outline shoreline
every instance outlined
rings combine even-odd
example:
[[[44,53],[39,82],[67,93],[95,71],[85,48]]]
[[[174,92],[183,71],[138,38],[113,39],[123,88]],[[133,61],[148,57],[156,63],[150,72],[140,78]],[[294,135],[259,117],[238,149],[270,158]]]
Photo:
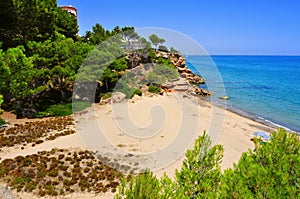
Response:
[[[228,105],[223,105],[211,102],[209,102],[217,106],[218,106],[234,113],[244,117],[252,120],[259,123],[269,126],[269,127],[279,129],[277,128],[282,128],[291,133],[295,133],[299,136],[300,136],[300,132],[297,131],[297,130],[290,127],[287,125],[279,123],[281,122],[273,121],[272,119],[257,115],[253,113],[242,110],[238,108],[233,107]]]

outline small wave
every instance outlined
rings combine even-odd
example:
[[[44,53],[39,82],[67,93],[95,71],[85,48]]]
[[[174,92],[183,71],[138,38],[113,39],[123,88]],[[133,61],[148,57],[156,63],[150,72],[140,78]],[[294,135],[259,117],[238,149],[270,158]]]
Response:
[[[269,119],[264,118],[264,117],[247,112],[232,106],[233,105],[226,104],[226,105],[219,103],[213,102],[213,104],[214,104],[221,107],[231,111],[237,114],[248,118],[253,120],[264,124],[275,128],[282,128],[289,132],[296,132],[296,134],[300,136],[300,132],[296,131],[298,130],[293,129],[281,124],[275,122]]]
[[[289,132],[294,132],[298,135],[300,136],[300,132],[299,132],[296,130],[283,125],[270,120],[262,117],[261,116],[257,116],[257,119],[262,122],[268,125],[272,126],[276,128],[280,128],[284,129]]]
[[[279,124],[266,119],[264,120],[267,124],[268,123],[279,128],[282,128],[290,132],[294,131],[293,130],[285,126]]]

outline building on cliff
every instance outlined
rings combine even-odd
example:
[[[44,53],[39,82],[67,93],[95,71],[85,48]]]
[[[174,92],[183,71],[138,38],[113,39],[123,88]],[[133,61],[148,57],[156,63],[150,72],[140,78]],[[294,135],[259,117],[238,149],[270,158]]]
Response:
[[[66,11],[71,15],[73,15],[76,19],[78,24],[78,13],[76,8],[71,5],[67,5],[69,6],[60,6],[61,8],[62,9]]]

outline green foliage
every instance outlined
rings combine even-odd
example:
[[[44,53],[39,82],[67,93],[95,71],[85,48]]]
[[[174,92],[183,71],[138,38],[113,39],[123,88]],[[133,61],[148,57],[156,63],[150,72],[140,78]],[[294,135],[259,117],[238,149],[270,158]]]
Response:
[[[148,51],[148,55],[149,61],[154,62],[157,58],[157,57],[155,52],[156,51],[151,48],[149,48]]]
[[[174,47],[170,47],[170,52],[173,53],[178,53],[178,49],[177,51]]]
[[[6,123],[1,117],[0,120],[0,126],[6,124]]]
[[[299,139],[296,134],[291,134],[280,128],[278,131],[273,133],[271,141],[263,145],[258,142],[256,144],[256,150],[243,154],[238,163],[233,169],[229,169],[224,172],[221,183],[221,197],[228,198],[299,198],[300,194],[300,144]]]
[[[149,37],[149,39],[151,42],[155,47],[156,49],[158,45],[163,43],[166,41],[164,39],[160,38],[156,35],[155,34],[151,34]]]
[[[176,178],[179,185],[184,194],[190,198],[216,198],[217,196],[218,185],[220,181],[221,173],[220,165],[223,155],[223,147],[220,145],[218,145],[211,147],[211,141],[208,135],[205,132],[204,135],[197,138],[194,144],[194,147],[186,152],[186,158],[183,163],[182,167],[180,171],[176,170]]]
[[[1,106],[3,102],[3,97],[0,93],[0,125],[6,124],[5,123],[5,122],[1,117],[1,116],[3,112],[3,109],[2,111]]]
[[[2,57],[3,62],[0,67],[1,74],[0,75],[0,92],[5,96],[13,96],[17,98],[25,97],[31,94],[33,90],[30,86],[34,80],[35,76],[35,70],[33,66],[32,60],[25,55],[25,50],[23,46],[20,46],[16,48],[11,48],[6,51]]]
[[[149,86],[148,91],[151,93],[156,93],[157,94],[161,92],[161,90],[160,86]]]
[[[168,48],[166,46],[160,45],[158,48],[158,50],[166,52],[169,52]]]
[[[135,178],[131,178],[128,183],[125,179],[123,179],[121,184],[119,187],[118,193],[115,195],[115,199],[141,199],[139,198],[148,199],[158,198],[161,199],[181,199],[186,198],[183,194],[179,192],[176,186],[172,180],[168,177],[165,175],[159,180],[153,173],[149,171],[145,171],[144,173],[140,174]]]
[[[0,93],[0,117],[3,112],[3,109],[2,111],[1,106],[3,102],[3,97]]]
[[[35,107],[40,110],[52,104],[69,102],[72,95],[70,88],[70,84],[74,81],[77,72],[87,54],[91,51],[93,47],[87,44],[75,42],[70,38],[66,39],[66,37],[57,33],[56,36],[58,38],[54,41],[48,40],[40,42],[31,41],[27,43],[27,50],[21,46],[14,48],[10,48],[5,52],[0,51],[0,57],[2,57],[0,64],[0,91],[5,97],[4,101],[7,103],[13,98],[21,103],[16,108],[16,112],[19,113],[21,108],[30,108]]]
[[[54,35],[55,27],[55,10],[57,6],[56,0],[8,0],[6,1],[1,1],[0,6],[1,17],[0,30],[0,40],[3,41],[3,45],[4,49],[11,47],[15,47],[19,45],[26,45],[28,41],[42,41],[50,38]]]
[[[123,71],[124,71],[128,68],[127,64],[128,64],[126,59],[124,58],[119,58],[115,60],[110,64],[109,68],[112,70],[114,70],[118,72]]]
[[[102,93],[100,94],[100,98],[102,98],[104,100],[109,98],[112,97],[112,93],[110,92],[106,93]]]
[[[115,198],[118,199],[124,198],[128,199],[139,198],[166,198],[171,199],[176,198],[180,199],[185,198],[216,198],[217,194],[218,184],[220,180],[221,173],[219,163],[221,162],[223,150],[222,146],[218,145],[210,148],[211,141],[206,133],[196,139],[193,149],[188,150],[186,154],[186,158],[183,163],[182,169],[179,171],[176,170],[176,177],[173,182],[166,174],[159,180],[149,170],[126,183],[125,179],[119,187],[119,192]]]
[[[56,8],[55,12],[56,16],[55,24],[56,26],[56,31],[64,35],[68,38],[73,38],[71,39],[77,40],[77,36],[76,35],[78,32],[78,28],[77,21],[75,17],[70,15],[69,13],[64,10],[63,10],[60,8]]]
[[[146,172],[127,182],[124,180],[119,187],[119,191],[115,198],[117,199],[126,198],[130,199],[133,198],[192,198],[287,198],[299,198],[300,194],[300,146],[299,137],[295,134],[287,133],[284,129],[280,129],[273,133],[271,141],[264,144],[256,143],[256,149],[243,154],[238,163],[233,169],[228,169],[222,174],[220,169],[220,165],[223,154],[223,147],[219,145],[211,147],[211,142],[207,134],[202,135],[196,139],[193,149],[188,150],[184,161],[180,171],[176,170],[176,176],[173,181],[165,175],[159,180],[150,172]]]
[[[131,97],[131,98],[135,95],[142,96],[142,91],[139,89],[135,89]]]
[[[96,25],[92,27],[92,31],[87,31],[84,37],[83,36],[84,41],[94,45],[98,45],[100,44],[109,37],[113,35],[110,31],[104,29],[103,26],[98,23]]]
[[[45,111],[39,112],[37,113],[36,117],[40,117],[40,118],[44,117],[57,116],[65,116],[70,115],[74,112],[82,111],[83,110],[91,105],[89,102],[73,102],[75,103],[61,104],[57,104],[49,106]]]
[[[145,79],[147,82],[148,83],[152,85],[155,84],[162,84],[166,82],[164,81],[171,81],[178,78],[179,77],[179,73],[171,63],[171,62],[165,59],[160,57],[157,61],[157,64],[153,66],[153,70],[149,72],[145,75]]]

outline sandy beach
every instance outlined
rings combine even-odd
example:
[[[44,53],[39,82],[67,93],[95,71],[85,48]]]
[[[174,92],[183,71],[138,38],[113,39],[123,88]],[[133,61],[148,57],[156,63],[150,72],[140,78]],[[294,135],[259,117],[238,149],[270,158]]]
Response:
[[[177,131],[182,125],[182,117],[178,117],[190,107],[182,105],[186,101],[181,101],[171,94],[168,96],[138,97],[125,102],[130,119],[138,129],[146,129],[153,122],[160,122],[151,117],[151,110],[155,107],[161,107],[164,112],[164,122],[161,128],[155,130],[155,133],[149,137],[141,139],[140,137],[129,135],[124,129],[123,124],[117,121],[122,120],[121,113],[116,113],[116,108],[109,104],[104,105],[94,104],[89,114],[89,118],[86,118],[90,123],[94,121],[100,126],[102,132],[109,141],[109,143],[117,149],[124,152],[134,154],[136,158],[145,154],[154,154],[158,151],[162,150],[172,144],[181,133]],[[187,136],[200,136],[205,130],[213,139],[213,143],[224,145],[224,158],[221,166],[223,170],[233,166],[233,163],[237,163],[242,153],[254,148],[254,143],[249,139],[253,137],[253,132],[258,131],[272,132],[274,129],[270,127],[211,104],[202,100],[199,101],[194,99],[190,102],[195,104],[191,107],[197,107],[196,114],[186,116],[187,119],[192,118],[197,122],[195,133]],[[51,141],[47,141],[34,147],[28,147],[23,150],[18,147],[2,150],[0,153],[1,160],[8,158],[13,158],[19,155],[27,155],[36,153],[43,150],[50,150],[53,148],[70,148],[85,149],[88,140],[81,132],[86,132],[85,127],[77,123],[76,128],[81,133],[63,136]],[[170,163],[163,165],[161,169],[155,170],[154,173],[159,176],[166,172],[170,177],[174,176],[175,169],[179,169],[184,156],[175,159]],[[97,198],[111,198],[113,195],[109,193],[102,195],[98,195]],[[34,198],[30,194],[17,193],[22,198]],[[18,122],[18,120],[4,116],[5,119],[12,123]],[[188,148],[192,147],[193,139],[187,140],[183,144],[189,144]],[[143,158],[138,158],[134,160],[139,162],[141,166]],[[68,196],[64,198],[80,198],[74,193],[72,197]],[[181,147],[176,147],[169,150],[176,150]],[[78,118],[86,117],[86,114]],[[87,148],[93,148],[90,144]],[[158,161],[162,160],[156,157]],[[221,130],[219,133],[216,131]]]

